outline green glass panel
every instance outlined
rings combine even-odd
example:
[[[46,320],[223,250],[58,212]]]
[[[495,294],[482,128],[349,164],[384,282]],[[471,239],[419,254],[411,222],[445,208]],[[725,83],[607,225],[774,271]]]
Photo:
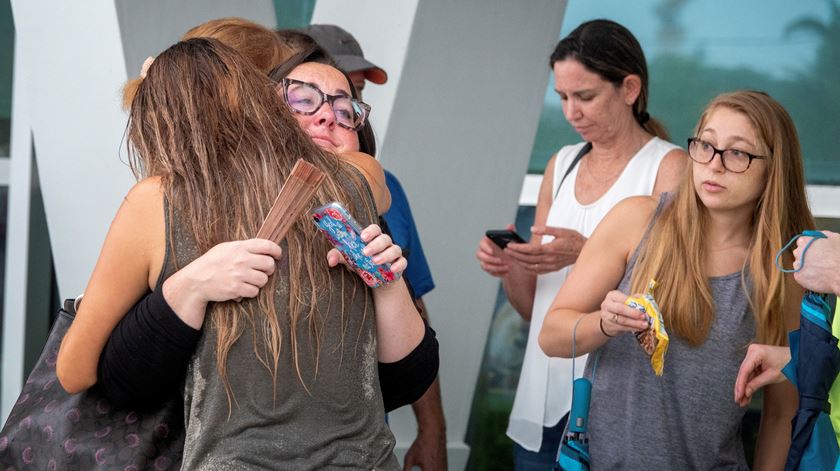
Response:
[[[14,48],[14,28],[10,0],[0,0],[0,156],[10,156],[10,129],[12,94],[13,60]]]
[[[563,36],[585,20],[602,17],[613,19],[627,26],[638,38],[647,55],[650,77],[650,113],[667,125],[673,142],[680,144],[690,135],[704,105],[718,93],[745,88],[767,91],[785,106],[797,124],[809,183],[840,185],[840,156],[838,150],[840,131],[840,38],[840,3],[836,0],[791,3],[783,0],[755,0],[726,3],[726,8],[716,8],[721,3],[683,0],[624,2],[617,0],[600,0],[587,2],[570,2],[562,30]],[[566,123],[550,80],[530,162],[529,173],[542,173],[549,158],[562,145],[576,142],[580,139]]]
[[[304,27],[310,24],[314,9],[315,4],[315,0],[274,0],[276,18],[278,29],[292,29]]]

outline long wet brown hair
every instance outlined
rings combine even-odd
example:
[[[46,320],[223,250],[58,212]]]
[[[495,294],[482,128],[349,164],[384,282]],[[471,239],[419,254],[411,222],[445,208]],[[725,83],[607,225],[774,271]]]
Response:
[[[757,137],[757,153],[766,157],[766,165],[764,190],[756,204],[751,221],[752,237],[743,270],[744,289],[748,296],[756,323],[757,340],[762,343],[785,345],[785,307],[786,287],[794,281],[776,269],[773,262],[775,255],[787,241],[800,232],[815,226],[807,201],[802,156],[794,123],[784,108],[766,93],[753,91],[739,91],[719,95],[705,108],[694,133],[699,136],[712,112],[719,108],[727,108],[742,114],[751,122]],[[706,340],[715,317],[715,308],[710,285],[706,273],[706,245],[703,237],[707,233],[709,213],[694,189],[692,166],[689,166],[672,202],[653,226],[648,240],[640,254],[632,276],[631,289],[634,293],[643,292],[650,278],[655,278],[660,284],[655,295],[662,307],[667,327],[692,345],[697,345]],[[792,264],[788,253],[785,264]]]
[[[341,165],[335,156],[319,149],[301,129],[287,108],[276,95],[271,81],[248,60],[215,39],[197,38],[178,42],[158,56],[136,88],[126,89],[125,101],[130,104],[128,132],[130,163],[137,178],[159,177],[168,206],[170,223],[177,217],[202,254],[221,242],[252,238],[297,159],[302,159],[320,168],[327,175],[314,199],[319,202],[342,201],[353,214],[372,216],[375,212],[367,203],[355,208],[348,192],[368,192],[361,176]],[[212,304],[209,313],[211,325],[216,331],[217,366],[232,405],[233,391],[227,379],[227,360],[230,349],[247,328],[252,331],[256,358],[270,371],[276,388],[279,356],[283,340],[281,324],[288,323],[290,342],[298,378],[306,388],[299,364],[297,326],[305,318],[315,339],[316,370],[323,321],[314,307],[321,294],[333,290],[352,290],[351,298],[359,291],[356,284],[332,286],[325,256],[329,246],[306,218],[299,218],[287,236],[283,256],[289,263],[288,294],[274,275],[255,299]],[[288,297],[288,318],[277,319],[274,294]]]

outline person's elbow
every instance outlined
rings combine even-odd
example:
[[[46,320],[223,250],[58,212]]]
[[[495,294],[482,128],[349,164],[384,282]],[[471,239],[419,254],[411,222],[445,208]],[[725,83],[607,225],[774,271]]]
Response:
[[[551,332],[551,329],[546,328],[545,323],[540,332],[538,339],[539,346],[545,354],[549,357],[571,358],[571,350],[563,346],[564,342],[560,341],[555,333]]]
[[[84,391],[93,386],[97,380],[95,372],[89,374],[85,374],[68,366],[68,363],[72,364],[73,362],[69,360],[63,359],[60,355],[56,364],[56,374],[58,381],[64,390],[69,394],[76,394]]]

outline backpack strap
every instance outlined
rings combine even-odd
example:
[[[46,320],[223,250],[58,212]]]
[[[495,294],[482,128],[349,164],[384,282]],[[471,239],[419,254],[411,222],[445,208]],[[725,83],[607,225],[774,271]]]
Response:
[[[569,175],[573,169],[577,166],[580,161],[592,148],[592,144],[588,141],[581,149],[575,157],[569,166],[561,180],[555,191],[554,198],[556,200],[563,183]]]

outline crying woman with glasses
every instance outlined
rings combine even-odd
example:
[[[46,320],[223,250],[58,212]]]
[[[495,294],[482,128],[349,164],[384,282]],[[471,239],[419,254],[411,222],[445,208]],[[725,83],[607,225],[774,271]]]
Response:
[[[299,125],[319,147],[334,153],[342,158],[364,161],[376,153],[372,129],[367,120],[372,108],[358,98],[358,93],[347,75],[333,65],[322,49],[314,45],[294,55],[270,73],[270,77],[276,84],[276,91],[288,105]]]

